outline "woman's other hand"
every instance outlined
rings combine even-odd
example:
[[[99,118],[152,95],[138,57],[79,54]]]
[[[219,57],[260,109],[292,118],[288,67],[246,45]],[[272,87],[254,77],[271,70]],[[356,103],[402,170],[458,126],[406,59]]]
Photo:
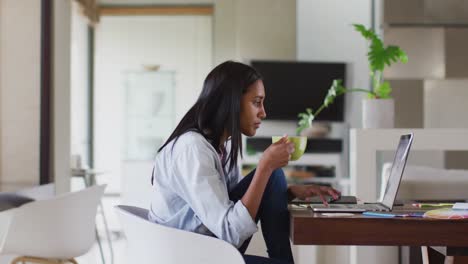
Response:
[[[319,196],[323,203],[323,204],[328,206],[328,202],[325,198],[326,195],[332,196],[334,199],[338,199],[340,196],[342,194],[338,191],[332,188],[327,186],[313,185],[292,185],[288,187],[289,192],[295,197],[296,197],[302,200],[309,200],[307,199],[313,196]]]
[[[271,171],[275,170],[275,169],[283,167],[287,165],[291,157],[291,153],[293,153],[295,149],[293,143],[288,140],[287,136],[283,136],[282,138],[268,147],[264,152],[259,162],[259,167],[263,167],[268,169]]]

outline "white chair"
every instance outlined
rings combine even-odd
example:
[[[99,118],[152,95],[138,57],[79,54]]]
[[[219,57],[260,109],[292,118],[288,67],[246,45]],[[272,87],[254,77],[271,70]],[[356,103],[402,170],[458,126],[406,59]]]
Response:
[[[151,222],[147,220],[148,210],[131,206],[118,205],[116,209],[122,224],[124,232],[127,238],[129,253],[127,263],[138,263],[142,264],[151,263],[176,264],[184,263],[205,264],[245,264],[244,260],[238,250],[230,244],[222,240],[212,237],[168,227]]]
[[[16,208],[1,212],[0,217],[0,254],[9,254],[20,255],[11,262],[14,263],[25,262],[46,263],[77,263],[74,258],[82,255],[90,249],[95,239],[95,221],[97,206],[103,194],[105,186],[95,186],[81,191],[56,196],[50,199],[40,200],[28,203]]]

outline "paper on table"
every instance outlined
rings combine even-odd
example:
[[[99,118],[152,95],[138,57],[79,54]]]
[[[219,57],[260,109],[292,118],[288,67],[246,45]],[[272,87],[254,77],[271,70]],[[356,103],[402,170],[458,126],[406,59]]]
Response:
[[[468,217],[468,210],[453,210],[450,208],[441,208],[443,209],[438,209],[427,211],[424,215],[424,217],[440,219],[467,219]]]
[[[454,204],[452,208],[454,210],[468,210],[468,203],[464,203],[458,202]]]
[[[329,217],[341,217],[350,216],[354,216],[354,214],[352,213],[322,213],[321,215]]]

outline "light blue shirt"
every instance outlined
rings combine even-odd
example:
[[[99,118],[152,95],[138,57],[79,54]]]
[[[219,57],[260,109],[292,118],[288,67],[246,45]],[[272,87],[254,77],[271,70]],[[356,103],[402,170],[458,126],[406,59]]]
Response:
[[[252,219],[247,209],[240,200],[235,203],[229,199],[228,192],[241,180],[238,167],[225,175],[219,155],[210,143],[200,134],[196,132],[188,132],[179,137],[175,145],[173,139],[156,157],[153,172],[153,189],[149,214],[149,220],[167,226],[211,236],[215,236],[239,248],[243,242],[257,231],[257,225]]]

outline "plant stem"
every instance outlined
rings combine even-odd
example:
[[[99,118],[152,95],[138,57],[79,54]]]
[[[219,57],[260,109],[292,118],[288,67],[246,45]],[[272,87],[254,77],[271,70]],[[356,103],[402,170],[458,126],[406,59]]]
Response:
[[[322,104],[315,112],[313,115],[315,117],[316,116],[326,107],[325,104]]]
[[[348,92],[361,92],[369,94],[375,97],[376,97],[375,93],[373,91],[365,90],[367,89],[355,88],[351,88],[349,89],[345,89],[337,93],[335,98],[344,94]],[[325,104],[322,104],[315,112],[313,115],[314,117],[318,115],[323,109],[327,107]]]
[[[349,88],[351,89],[346,89],[345,92],[338,94],[340,95],[346,92],[363,92],[368,94],[376,96],[374,95],[376,94],[372,91],[366,90],[367,89],[355,88]]]
[[[382,72],[377,70],[376,70],[373,75],[373,87],[372,91],[376,91],[375,90],[380,84],[382,80],[381,81],[382,77]],[[375,95],[375,92],[374,93]]]

